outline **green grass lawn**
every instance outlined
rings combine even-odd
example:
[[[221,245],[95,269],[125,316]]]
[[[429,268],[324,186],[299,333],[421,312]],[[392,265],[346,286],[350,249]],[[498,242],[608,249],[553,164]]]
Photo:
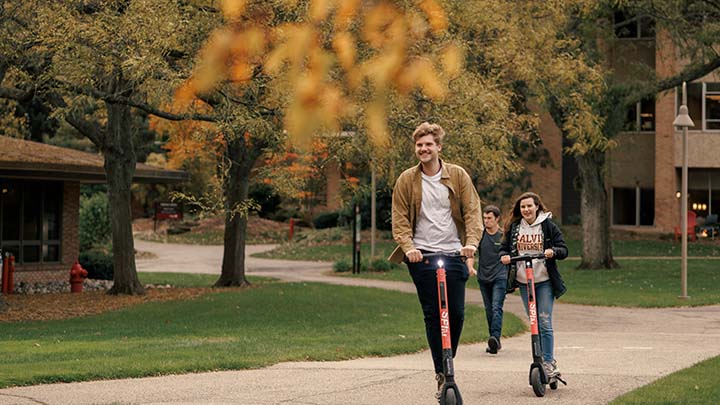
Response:
[[[286,243],[269,252],[254,254],[253,257],[257,257],[275,259],[326,261],[334,262],[346,259],[352,259],[352,245],[345,243],[330,243],[316,244],[294,243]],[[376,257],[381,258],[387,258],[395,247],[394,242],[386,241],[378,241],[376,244]],[[367,260],[370,256],[370,243],[361,243],[361,258]]]
[[[688,259],[688,300],[681,300],[676,297],[680,295],[680,259],[644,259],[642,260],[625,260],[620,262],[621,268],[609,270],[577,270],[578,260],[565,260],[560,262],[560,271],[569,290],[562,298],[560,302],[591,305],[635,307],[664,307],[710,305],[720,303],[720,289],[713,287],[720,284],[720,262],[713,260]],[[364,272],[358,275],[347,273],[335,273],[342,276],[412,282],[408,272],[405,267],[385,272]],[[475,289],[479,288],[474,279],[468,282],[467,287]]]
[[[345,259],[351,259],[352,249],[351,243],[328,243],[317,244],[297,243],[288,243],[282,244],[272,251],[253,255],[255,257],[294,260],[313,260],[334,262]],[[619,240],[613,242],[613,257],[634,256],[668,256],[681,257],[681,247],[679,243],[671,241],[655,240]],[[699,257],[720,257],[720,245],[709,241],[688,243],[688,255]],[[395,242],[383,240],[376,242],[376,258],[387,258],[395,247]],[[569,256],[578,257],[582,255],[582,243],[578,240],[568,240]],[[370,243],[361,243],[361,257],[367,260],[370,256]]]
[[[139,278],[142,284],[170,284],[176,287],[210,287],[218,280],[219,276],[210,274],[176,273],[154,272],[139,272]],[[271,282],[271,278],[258,277],[249,275],[248,279],[252,284]]]
[[[680,284],[681,261],[677,259],[651,259],[649,260],[630,260],[620,261],[621,268],[609,270],[579,270],[575,268],[580,262],[575,260],[566,260],[561,263],[561,273],[568,287],[568,292],[561,298],[562,302],[592,305],[635,307],[664,307],[710,305],[720,303],[720,290],[716,287],[720,281],[720,263],[716,260],[688,259],[688,300],[681,300],[677,298],[681,294]]]
[[[720,369],[720,356],[709,359],[689,368],[676,372],[622,396],[611,402],[612,405],[662,404],[695,404],[700,405],[720,403],[720,384],[717,384],[717,374]]]
[[[617,239],[612,241],[614,257],[633,256],[681,256],[681,243],[670,240],[659,240],[655,239],[641,240],[625,240]],[[716,257],[720,256],[720,240],[717,242],[707,240],[693,242],[689,240],[688,245],[688,256],[693,256],[702,257],[709,256]],[[581,256],[582,252],[582,244],[581,240],[573,239],[568,239],[567,241],[570,256],[577,257]]]
[[[224,230],[220,229],[221,230],[209,230],[201,232],[190,232],[172,235],[145,233],[137,234],[136,237],[144,240],[156,242],[201,245],[222,245],[224,241]],[[254,239],[248,242],[251,243],[267,243],[267,241]]]
[[[305,283],[256,283],[254,288],[210,293],[194,300],[144,304],[98,315],[57,321],[5,323],[0,336],[0,387],[67,381],[131,377],[216,370],[255,368],[285,361],[314,360],[337,360],[371,356],[386,356],[417,351],[427,347],[421,311],[415,295],[377,289]],[[487,329],[481,308],[472,305],[467,307],[463,343],[487,340]],[[187,285],[208,285],[216,277],[207,275],[195,276],[142,273],[141,281]],[[526,328],[519,319],[508,313],[504,329],[508,336],[522,331]]]

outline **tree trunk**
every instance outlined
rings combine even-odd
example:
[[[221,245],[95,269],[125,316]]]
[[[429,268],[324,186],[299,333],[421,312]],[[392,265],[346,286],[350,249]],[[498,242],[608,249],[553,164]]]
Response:
[[[232,140],[227,138],[226,159],[230,165],[225,183],[225,208],[226,212],[224,236],[224,249],[221,275],[215,284],[216,287],[239,286],[246,286],[250,285],[245,275],[245,256],[247,221],[247,215],[240,213],[234,212],[233,208],[248,198],[249,180],[250,172],[259,153],[247,147],[244,135],[235,135]]]
[[[106,175],[108,180],[109,206],[111,217],[112,239],[113,243],[114,283],[108,294],[144,294],[144,289],[138,278],[135,262],[132,229],[131,198],[131,186],[136,164],[136,157],[134,149],[131,124],[132,120],[130,107],[126,105],[106,103],[108,117],[107,128],[104,139],[101,140]]]
[[[603,152],[591,151],[585,155],[576,157],[581,179],[581,209],[583,240],[582,260],[579,268],[595,269],[619,267],[613,258],[609,235],[609,224],[607,198],[603,173],[605,165],[605,156]]]

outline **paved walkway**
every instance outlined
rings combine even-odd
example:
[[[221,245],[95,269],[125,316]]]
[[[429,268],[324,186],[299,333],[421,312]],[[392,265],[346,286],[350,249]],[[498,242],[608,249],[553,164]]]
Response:
[[[526,382],[530,359],[529,334],[503,339],[503,348],[497,356],[484,353],[485,344],[463,345],[455,362],[458,383],[466,404],[536,404],[540,401],[567,404],[603,404],[624,393],[697,362],[720,354],[720,306],[662,309],[632,309],[582,306],[565,304],[560,300],[556,305],[554,324],[556,331],[556,355],[569,385],[547,393],[544,399],[537,399]],[[0,390],[0,404],[159,404],[164,403],[274,404],[433,404],[433,375],[429,352],[385,358],[371,358],[334,362],[301,362],[283,363],[261,369],[68,384],[53,384]],[[223,248],[216,246],[185,246],[136,241],[137,250],[154,252],[158,259],[138,260],[138,271],[168,271],[219,274]],[[310,281],[391,289],[414,293],[414,288],[410,283],[325,276],[331,267],[328,263],[275,261],[248,257],[247,263],[248,274],[276,277],[288,281]],[[519,297],[515,295],[508,297],[506,309],[524,318]],[[468,303],[481,303],[479,291],[473,289],[468,295]],[[270,246],[251,246],[248,253],[264,250]]]

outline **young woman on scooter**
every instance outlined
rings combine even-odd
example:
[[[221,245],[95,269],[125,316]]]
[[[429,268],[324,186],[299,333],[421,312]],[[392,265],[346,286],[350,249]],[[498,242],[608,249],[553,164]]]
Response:
[[[568,255],[568,250],[562,234],[557,225],[551,220],[552,214],[546,208],[541,199],[537,194],[530,192],[525,192],[515,202],[511,211],[512,218],[506,223],[503,244],[500,250],[501,262],[505,264],[510,264],[510,257],[525,254],[544,253],[545,260],[533,260],[533,273],[535,280],[535,287],[538,316],[538,322],[543,358],[543,366],[548,377],[559,376],[560,372],[554,357],[554,339],[552,323],[552,317],[554,300],[564,294],[566,288],[559,272],[556,261],[565,259]],[[516,278],[526,312],[528,309],[527,281],[524,269],[517,269]]]

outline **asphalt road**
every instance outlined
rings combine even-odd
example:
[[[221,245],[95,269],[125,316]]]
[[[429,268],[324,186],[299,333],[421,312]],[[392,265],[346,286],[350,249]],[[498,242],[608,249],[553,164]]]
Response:
[[[541,403],[586,404],[604,404],[624,393],[703,360],[720,354],[720,306],[662,309],[631,309],[607,307],[593,307],[564,304],[561,299],[556,305],[554,313],[556,356],[568,384],[546,394],[542,399],[536,398],[528,384],[528,372],[531,359],[529,334],[503,339],[503,348],[497,356],[484,353],[485,344],[462,345],[455,361],[457,381],[466,404],[534,404]],[[282,363],[263,369],[65,384],[53,384],[0,390],[0,404],[338,404],[433,404],[434,382],[431,359],[427,351],[414,354],[384,358],[371,358],[334,362],[300,362]],[[222,252],[220,246],[185,246],[136,241],[136,249],[156,253],[157,259],[137,260],[138,271],[166,271],[219,274]],[[263,260],[247,257],[248,274],[271,276],[290,281],[310,281],[391,289],[414,293],[414,287],[409,283],[354,279],[325,275],[331,269],[328,263]],[[519,297],[508,296],[505,309],[524,318]],[[481,303],[480,293],[473,289],[467,296],[468,303]],[[253,246],[248,253],[265,249],[270,246]]]

